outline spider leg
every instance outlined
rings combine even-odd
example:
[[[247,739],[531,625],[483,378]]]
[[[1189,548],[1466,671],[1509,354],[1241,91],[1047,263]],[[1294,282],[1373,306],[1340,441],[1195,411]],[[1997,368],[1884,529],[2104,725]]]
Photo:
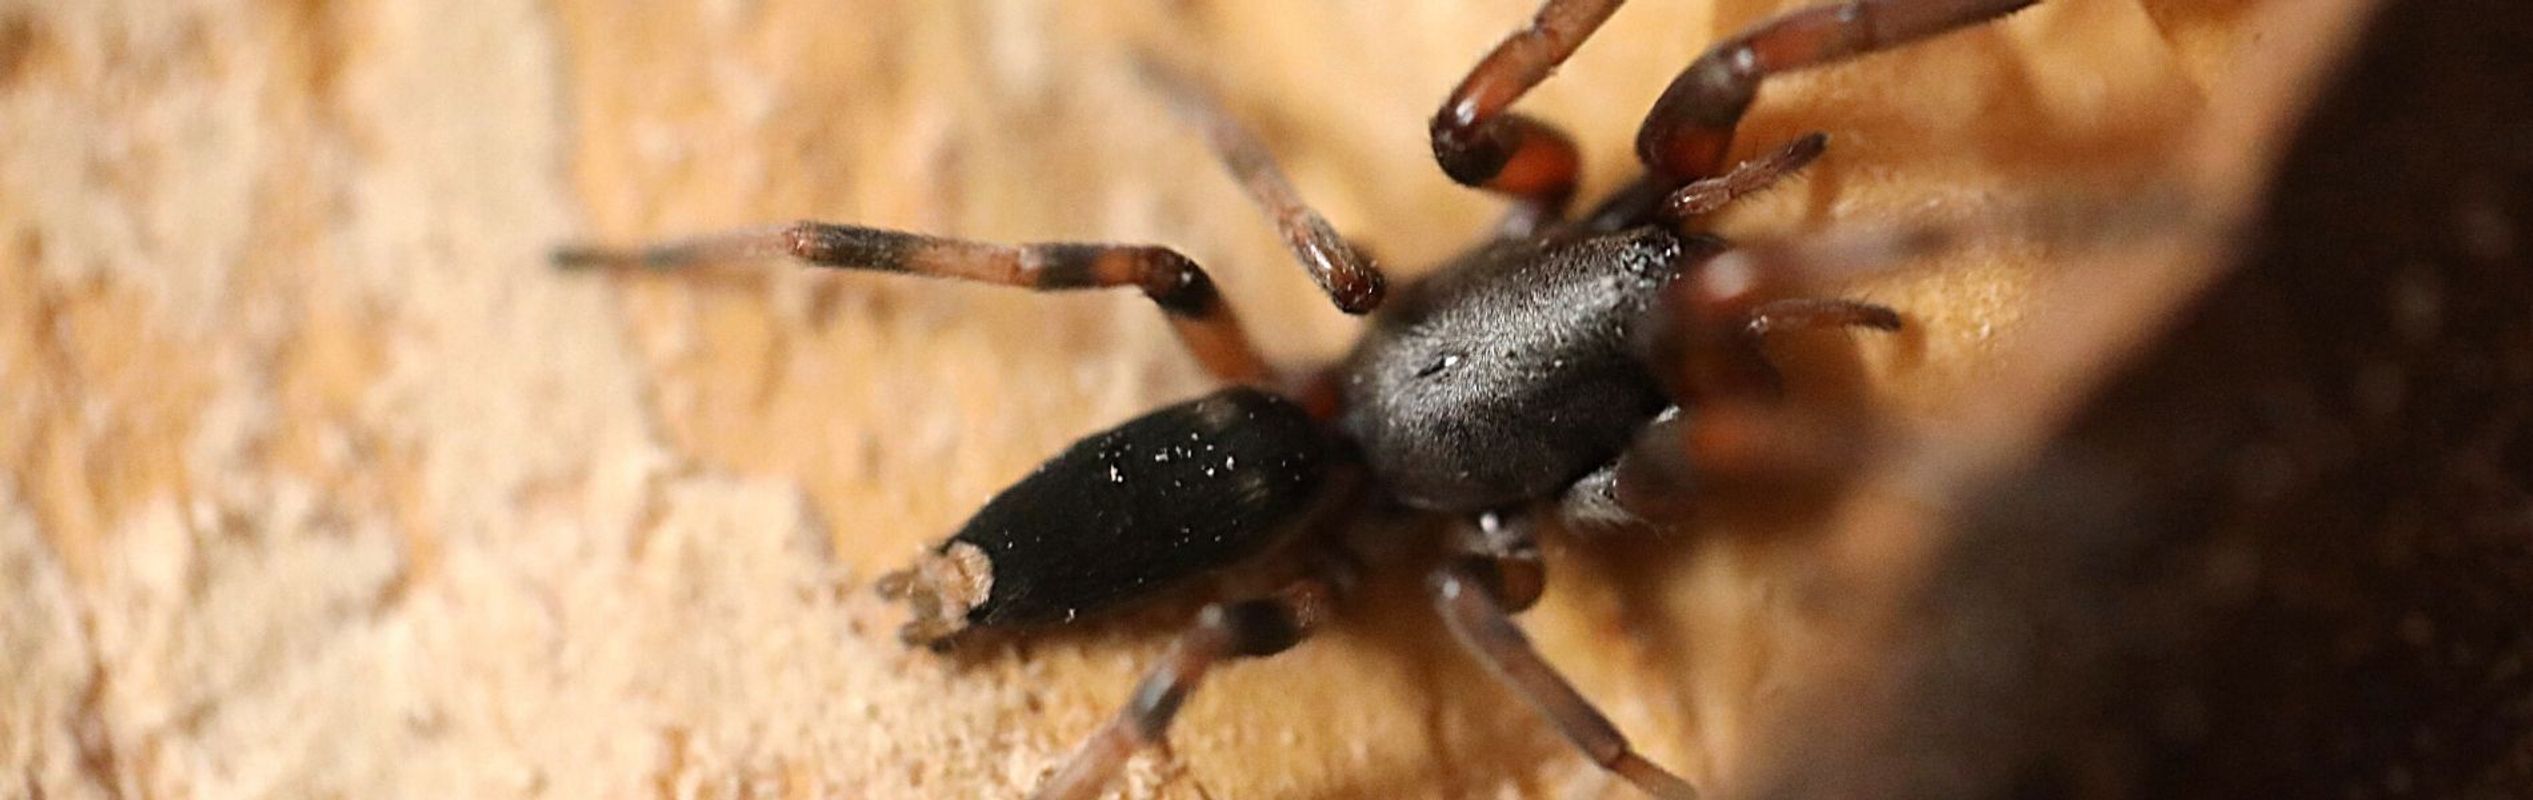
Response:
[[[1695,511],[1699,488],[1714,484],[1763,485],[1777,498],[1808,496],[1801,492],[1827,486],[1848,475],[1874,438],[1851,419],[1759,403],[1729,403],[1700,408],[1679,418],[1649,424],[1610,468],[1609,482],[1598,488],[1606,493],[1606,501],[1587,508],[1626,523],[1681,521]]]
[[[1852,328],[1894,333],[1903,325],[1896,311],[1883,305],[1838,298],[1793,298],[1766,302],[1749,311],[1740,318],[1736,337],[1752,386],[1773,394],[1782,390],[1782,378],[1771,360],[1766,357],[1762,349],[1769,334],[1783,331]]]
[[[1464,544],[1465,553],[1448,561],[1432,575],[1430,584],[1436,604],[1446,624],[1461,644],[1498,678],[1551,720],[1565,737],[1595,763],[1651,795],[1668,800],[1688,800],[1698,795],[1689,783],[1638,754],[1618,729],[1540,655],[1510,616],[1535,602],[1544,585],[1544,566],[1526,520],[1489,514],[1479,517],[1475,540]]]
[[[1264,386],[1270,379],[1269,369],[1203,269],[1178,252],[1158,246],[1090,243],[995,244],[865,227],[803,221],[789,225],[720,233],[630,249],[569,246],[554,251],[553,262],[563,268],[670,269],[723,260],[787,256],[820,266],[958,279],[1039,290],[1139,287],[1159,307],[1184,345],[1215,376],[1227,382]]]
[[[1697,180],[1670,190],[1662,179],[1649,173],[1625,185],[1597,204],[1576,226],[1589,234],[1610,233],[1656,221],[1680,229],[1687,221],[1719,210],[1733,201],[1768,188],[1799,171],[1818,158],[1826,148],[1827,134],[1815,132],[1798,138],[1761,157],[1741,163],[1724,174]]]
[[[1675,78],[1650,111],[1639,132],[1636,147],[1641,161],[1656,175],[1677,184],[1713,175],[1723,162],[1737,124],[1767,77],[1870,53],[1991,20],[2033,4],[2038,0],[1848,0],[1799,10],[1768,20],[1710,48]]]
[[[1312,634],[1332,612],[1351,582],[1351,563],[1332,559],[1315,564],[1314,574],[1295,581],[1267,597],[1208,605],[1142,680],[1117,715],[1085,741],[1031,796],[1036,800],[1090,800],[1109,784],[1126,760],[1143,747],[1160,743],[1183,703],[1214,667],[1231,660],[1268,656],[1288,650]]]
[[[1761,348],[1768,334],[1791,329],[1849,327],[1893,332],[1901,327],[1901,317],[1888,307],[1858,301],[1799,297],[1828,275],[1899,261],[1942,246],[1949,233],[1941,228],[1929,227],[1826,236],[1800,243],[1743,245],[1687,268],[1664,292],[1640,334],[1646,358],[1655,376],[1676,403],[1706,406],[1721,400],[1774,401],[1780,380]]]
[[[1385,277],[1364,253],[1340,236],[1323,217],[1307,205],[1276,164],[1271,154],[1252,132],[1238,122],[1200,82],[1146,58],[1138,62],[1143,79],[1160,91],[1177,113],[1204,133],[1213,151],[1254,202],[1274,221],[1288,246],[1313,279],[1341,310],[1350,314],[1365,314],[1378,306],[1385,292]]]
[[[1763,349],[1767,336],[1783,331],[1853,328],[1890,332],[1902,328],[1902,318],[1887,306],[1847,299],[1794,297],[1826,275],[1863,264],[1890,263],[1938,246],[1947,235],[1939,228],[1858,234],[1790,245],[1759,244],[1728,251],[1688,270],[1668,288],[1645,326],[1642,344],[1648,365],[1674,402],[1688,410],[1650,423],[1617,462],[1607,492],[1624,511],[1647,520],[1677,519],[1689,511],[1688,499],[1700,477],[1769,478],[1784,485],[1834,476],[1854,460],[1858,444],[1867,437],[1856,426],[1779,403],[1782,379]]]
[[[1738,198],[1764,190],[1808,165],[1823,153],[1827,140],[1826,134],[1816,132],[1798,138],[1759,158],[1742,163],[1721,175],[1692,181],[1669,194],[1664,200],[1658,213],[1664,219],[1675,225],[1692,218],[1716,212]]]
[[[1628,514],[1650,520],[1675,519],[1687,510],[1685,500],[1701,478],[1765,479],[1779,486],[1841,477],[1872,437],[1851,415],[1823,414],[1777,402],[1782,381],[1762,349],[1766,337],[1785,330],[1843,328],[1897,331],[1904,323],[1893,309],[1867,302],[1802,296],[1842,275],[1869,271],[1968,241],[2007,234],[2026,236],[2071,253],[2145,236],[2206,235],[2226,223],[2206,218],[2192,199],[2152,185],[2145,190],[2115,196],[2059,195],[2019,201],[1981,219],[1963,222],[1924,222],[1888,228],[1827,233],[1795,241],[1746,243],[1683,269],[1640,328],[1641,356],[1675,404],[1687,410],[1650,424],[1607,473],[1595,473],[1567,498],[1589,516],[1610,517],[1607,500]]]
[[[1477,64],[1447,98],[1430,123],[1431,146],[1443,171],[1459,183],[1507,195],[1517,200],[1499,234],[1518,238],[1559,219],[1573,195],[1580,166],[1579,152],[1571,137],[1549,124],[1525,115],[1506,113],[1508,107],[1541,82],[1614,13],[1623,0],[1547,0],[1527,26],[1502,41]]]

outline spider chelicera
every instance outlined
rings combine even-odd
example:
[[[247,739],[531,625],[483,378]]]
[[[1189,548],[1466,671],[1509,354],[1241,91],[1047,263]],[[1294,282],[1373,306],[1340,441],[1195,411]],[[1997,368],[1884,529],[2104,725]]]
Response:
[[[1350,355],[1326,368],[1279,374],[1264,362],[1202,268],[1164,246],[1083,243],[995,244],[812,221],[634,248],[563,247],[555,262],[573,268],[668,268],[724,259],[789,256],[815,265],[953,278],[1047,290],[1133,286],[1152,298],[1190,352],[1228,388],[1156,411],[1079,442],[991,500],[962,529],[879,587],[912,608],[906,641],[938,645],[972,630],[1062,624],[1278,549],[1302,568],[1277,592],[1206,606],[1109,724],[1092,734],[1038,790],[1039,798],[1093,797],[1137,749],[1159,741],[1188,694],[1220,662],[1283,652],[1310,635],[1348,591],[1355,561],[1337,523],[1376,502],[1467,520],[1428,582],[1444,622],[1469,651],[1604,769],[1658,797],[1694,797],[1689,783],[1646,759],[1534,649],[1510,617],[1538,599],[1546,577],[1532,528],[1548,515],[1634,523],[1671,518],[1688,474],[1795,467],[1806,432],[1770,411],[1776,377],[1757,345],[1769,330],[1830,327],[1899,328],[1899,315],[1877,304],[1802,297],[1801,260],[1697,232],[1699,218],[1804,166],[1822,153],[1826,137],[1814,133],[1727,169],[1732,133],[1764,79],[1992,20],[2038,0],[1854,0],[1787,13],[1712,47],[1680,73],[1648,113],[1635,142],[1645,173],[1578,218],[1566,215],[1580,165],[1576,145],[1555,127],[1507,109],[1572,54],[1623,0],[1547,0],[1530,24],[1494,47],[1446,99],[1430,125],[1434,156],[1454,181],[1508,196],[1513,207],[1488,240],[1390,297],[1383,276],[1298,197],[1261,145],[1193,81],[1147,63],[1144,77],[1196,126],[1340,310],[1374,316]]]

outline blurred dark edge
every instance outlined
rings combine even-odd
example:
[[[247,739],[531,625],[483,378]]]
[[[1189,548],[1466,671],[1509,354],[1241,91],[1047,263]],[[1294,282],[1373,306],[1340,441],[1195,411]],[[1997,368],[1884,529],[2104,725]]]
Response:
[[[2520,0],[2417,0],[2383,3],[2287,147],[2240,263],[2184,308],[2173,330],[2110,380],[2031,461],[1964,496],[1933,582],[1906,610],[1920,637],[1888,662],[1899,699],[1868,724],[1795,724],[1745,785],[1763,797],[2533,797],[2533,4]]]

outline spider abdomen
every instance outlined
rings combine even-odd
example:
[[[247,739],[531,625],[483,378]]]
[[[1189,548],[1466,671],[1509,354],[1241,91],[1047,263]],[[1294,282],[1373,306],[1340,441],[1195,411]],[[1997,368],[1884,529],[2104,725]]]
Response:
[[[917,605],[917,624],[908,631],[909,639],[934,640],[967,626],[1011,626],[1064,620],[1145,595],[1166,584],[1225,566],[1260,550],[1312,499],[1327,467],[1327,439],[1303,408],[1280,396],[1245,387],[1228,389],[1158,410],[1076,443],[988,502],[969,522],[914,569],[893,580]]]

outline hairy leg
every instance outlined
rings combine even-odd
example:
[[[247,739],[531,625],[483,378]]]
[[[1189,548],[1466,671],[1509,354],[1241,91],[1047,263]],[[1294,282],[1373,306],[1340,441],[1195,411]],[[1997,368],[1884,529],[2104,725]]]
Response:
[[[1433,574],[1430,584],[1438,610],[1455,637],[1497,677],[1553,723],[1565,737],[1595,763],[1658,799],[1685,800],[1696,797],[1696,790],[1684,780],[1643,757],[1602,713],[1541,657],[1510,615],[1531,606],[1544,586],[1544,567],[1525,520],[1488,515],[1480,517],[1476,536],[1462,548],[1465,553],[1448,561]]]
[[[1201,267],[1175,251],[1159,246],[1081,243],[995,244],[874,228],[803,221],[785,226],[726,232],[636,248],[569,246],[554,251],[553,261],[562,268],[671,269],[723,260],[789,257],[820,266],[958,279],[1045,291],[1091,288],[1132,287],[1140,289],[1158,306],[1189,351],[1215,376],[1227,382],[1265,386],[1272,377],[1238,320]]]
[[[1109,784],[1129,757],[1144,747],[1161,743],[1181,706],[1213,668],[1230,661],[1268,656],[1288,650],[1309,636],[1331,614],[1351,582],[1351,564],[1333,560],[1320,563],[1314,573],[1266,597],[1206,606],[1196,621],[1145,676],[1115,717],[1081,744],[1072,756],[1033,793],[1034,800],[1090,800]]]
[[[1341,311],[1361,315],[1377,307],[1385,294],[1385,277],[1366,256],[1335,232],[1328,222],[1302,200],[1262,143],[1223,108],[1218,100],[1198,82],[1148,59],[1138,63],[1145,81],[1160,91],[1178,113],[1201,130],[1219,159],[1254,201],[1274,221],[1292,253]]]
[[[1459,183],[1507,195],[1516,201],[1502,234],[1520,237],[1560,219],[1572,198],[1580,166],[1579,154],[1572,138],[1551,125],[1526,115],[1507,113],[1507,109],[1567,59],[1619,6],[1622,0],[1548,0],[1529,24],[1491,49],[1448,96],[1429,124],[1433,151],[1443,171]]]
[[[1723,163],[1735,129],[1767,77],[1878,51],[1991,20],[2031,5],[2038,0],[1850,0],[1798,10],[1772,19],[1713,46],[1679,74],[1649,112],[1636,138],[1638,155],[1651,173],[1676,184],[1712,176]]]

